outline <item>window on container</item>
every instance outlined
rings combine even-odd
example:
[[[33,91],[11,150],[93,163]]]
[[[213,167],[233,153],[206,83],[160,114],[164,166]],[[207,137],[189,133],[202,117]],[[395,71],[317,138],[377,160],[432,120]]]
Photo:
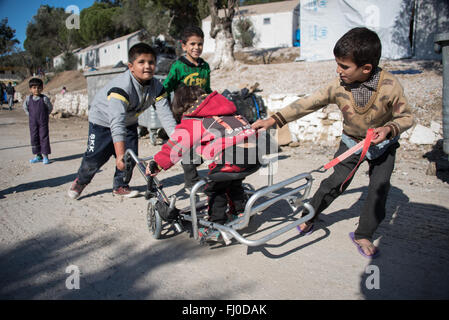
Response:
[[[271,24],[271,18],[264,18],[263,20],[263,24],[266,25]]]
[[[107,51],[107,49],[104,49],[104,53],[108,52]]]
[[[120,45],[118,43],[117,48],[120,49]]]

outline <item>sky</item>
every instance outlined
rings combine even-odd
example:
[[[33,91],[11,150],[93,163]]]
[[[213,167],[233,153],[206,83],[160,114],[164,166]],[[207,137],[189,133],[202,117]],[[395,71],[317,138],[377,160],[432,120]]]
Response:
[[[59,7],[66,8],[71,5],[77,6],[81,12],[81,10],[92,5],[96,1],[92,0],[14,0],[0,0],[0,21],[4,18],[8,18],[8,24],[11,28],[16,30],[15,38],[20,41],[19,47],[23,50],[23,44],[26,38],[26,30],[27,24],[31,21],[33,16],[36,15],[38,8],[42,5],[49,5],[53,7]]]

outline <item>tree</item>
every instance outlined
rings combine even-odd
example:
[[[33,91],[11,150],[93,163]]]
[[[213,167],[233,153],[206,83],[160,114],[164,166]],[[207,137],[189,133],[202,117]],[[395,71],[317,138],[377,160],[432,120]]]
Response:
[[[201,19],[200,21],[199,6],[198,7],[199,2],[204,3],[204,1],[198,0],[184,1],[186,0],[154,0],[154,3],[157,4],[163,8],[169,10],[170,19],[167,33],[170,37],[175,39],[180,37],[184,28],[190,25],[200,25]]]
[[[211,17],[211,29],[210,34],[211,38],[215,39],[215,52],[214,57],[210,64],[212,70],[226,67],[231,67],[235,61],[233,50],[234,51],[235,42],[232,31],[232,23],[238,3],[238,0],[208,0]],[[223,10],[223,15],[219,15],[219,9]]]
[[[81,37],[85,44],[87,45],[100,43],[126,34],[127,30],[123,30],[123,27],[116,22],[123,11],[121,7],[110,5],[112,4],[95,2],[92,6],[82,10],[80,14],[80,31]]]
[[[160,4],[155,1],[150,1],[146,4],[143,17],[145,22],[144,27],[149,37],[156,37],[162,34],[168,40],[172,42],[175,40],[170,31],[174,18],[171,14],[171,10]]]
[[[11,53],[14,49],[14,47],[20,42],[16,39],[14,39],[15,35],[15,30],[8,26],[8,18],[5,18],[0,21],[0,56],[2,55]]]
[[[66,13],[64,8],[56,8],[46,5],[41,5],[31,22],[27,25],[26,34],[26,39],[23,46],[31,57],[30,59],[27,54],[28,63],[28,67],[35,70],[40,67],[46,66],[49,59],[61,53],[65,53],[70,52],[81,45],[81,37],[78,29],[68,29],[66,25],[66,20],[71,14]]]
[[[261,4],[266,3],[277,2],[286,1],[284,0],[242,0],[241,2],[240,0],[240,5],[244,5],[244,6],[248,5]]]
[[[144,28],[145,22],[144,24],[145,19],[144,18],[146,4],[150,2],[149,0],[122,0],[120,13],[116,15],[115,23],[121,26],[130,33]]]
[[[240,16],[235,25],[236,33],[235,38],[242,48],[249,47],[253,47],[254,43],[255,35],[254,27],[252,21],[247,17]]]

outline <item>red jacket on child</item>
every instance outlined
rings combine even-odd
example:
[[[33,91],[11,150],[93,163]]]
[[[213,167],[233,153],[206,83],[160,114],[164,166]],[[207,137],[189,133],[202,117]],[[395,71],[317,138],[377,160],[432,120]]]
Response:
[[[235,115],[236,109],[234,103],[215,91],[210,94],[202,96],[197,103],[187,110],[183,115],[180,123],[176,126],[175,130],[168,141],[163,145],[161,151],[154,156],[154,160],[165,170],[167,170],[181,159],[183,153],[188,152],[193,146],[196,153],[200,155],[206,160],[218,160],[224,149],[238,144],[242,144],[250,140],[256,141],[256,131],[252,129],[247,120],[239,115]]]

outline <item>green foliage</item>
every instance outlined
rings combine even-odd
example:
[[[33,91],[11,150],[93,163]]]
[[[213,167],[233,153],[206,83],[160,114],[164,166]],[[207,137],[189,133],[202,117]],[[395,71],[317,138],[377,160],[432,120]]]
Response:
[[[8,26],[8,18],[5,18],[0,21],[0,55],[7,54],[13,51],[15,45],[19,43],[18,39],[14,39],[15,35],[15,30]]]
[[[35,70],[39,67],[48,65],[48,60],[62,52],[70,52],[82,44],[80,31],[76,29],[68,29],[66,26],[66,20],[70,15],[62,8],[56,8],[46,5],[41,5],[37,13],[27,27],[26,33],[27,37],[24,43],[24,47],[27,53],[28,67]]]
[[[249,47],[253,47],[254,43],[255,35],[254,27],[252,21],[247,17],[239,17],[239,18],[235,25],[236,32],[235,33],[234,32],[236,41],[240,44],[242,48]]]
[[[83,42],[88,45],[99,43],[121,36],[129,30],[123,30],[122,26],[117,25],[116,21],[118,21],[123,8],[104,3],[95,2],[91,7],[83,9],[80,14],[80,35]]]
[[[284,0],[241,0],[240,2],[240,6],[252,5],[257,4],[269,3],[273,2],[277,2],[286,1]]]
[[[207,0],[198,0],[198,8],[199,20],[201,21],[210,15],[210,9],[209,4]]]
[[[154,1],[148,1],[144,8],[143,13],[143,26],[147,33],[148,38],[155,37],[161,34],[165,36],[171,37],[169,31],[171,19],[170,14],[170,10],[159,4]]]
[[[125,30],[129,31],[129,33],[142,29],[144,26],[144,22],[145,6],[151,1],[145,0],[121,0],[121,7],[122,9],[119,14],[115,16],[114,22],[117,26],[121,26]]]
[[[165,9],[169,11],[170,21],[167,27],[168,32],[166,34],[174,38],[179,39],[182,32],[185,27],[189,25],[193,25],[200,26],[201,24],[200,15],[198,5],[201,1],[203,7],[202,11],[204,15],[204,1],[200,0],[193,0],[189,1],[181,0],[154,0],[154,3]]]
[[[80,14],[80,29],[70,29],[66,27],[66,20],[70,14],[65,12],[65,8],[56,8],[42,4],[27,26],[26,37],[24,44],[25,51],[13,55],[14,59],[0,59],[2,61],[18,63],[25,66],[32,72],[41,67],[49,68],[53,57],[63,53],[72,52],[74,49],[96,44],[142,29],[146,30],[147,40],[151,37],[155,37],[162,34],[171,42],[179,38],[185,26],[190,25],[201,26],[201,20],[210,15],[209,0],[97,0],[89,7],[82,10]],[[3,19],[0,24],[0,55],[15,52],[11,49],[18,42],[14,37],[14,31],[7,26],[7,20]],[[67,55],[67,63],[64,63],[64,68],[71,68],[72,59]]]
[[[63,57],[63,62],[62,67],[64,71],[71,70],[76,70],[78,61],[77,56],[75,55],[71,52],[66,52]]]

